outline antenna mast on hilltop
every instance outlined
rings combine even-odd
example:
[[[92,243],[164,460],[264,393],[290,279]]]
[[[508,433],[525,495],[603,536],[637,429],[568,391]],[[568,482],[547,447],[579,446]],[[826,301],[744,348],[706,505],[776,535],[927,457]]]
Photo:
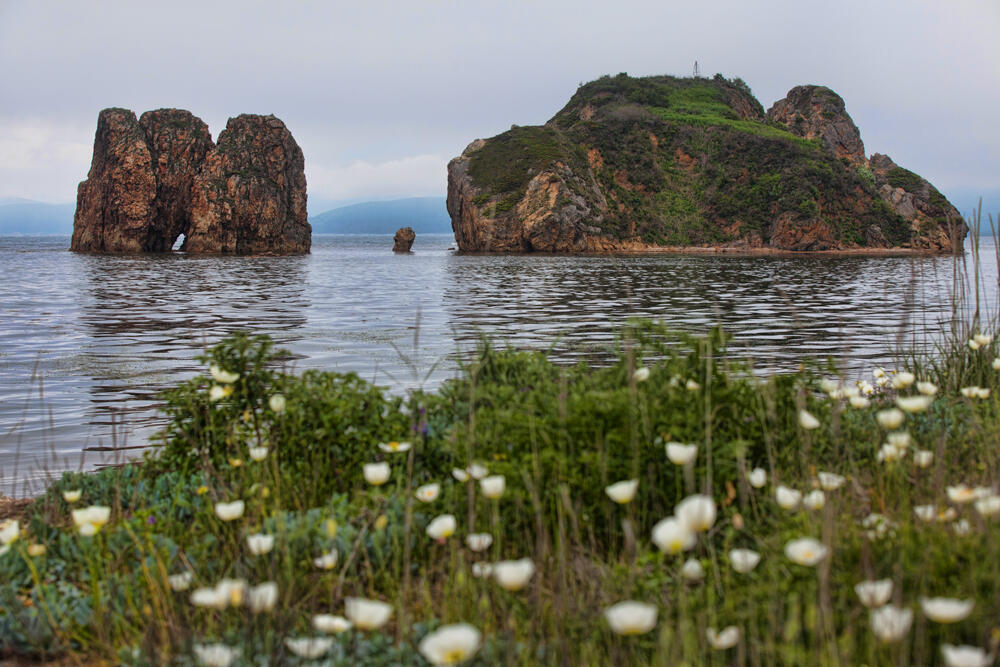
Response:
[[[694,63],[693,72],[693,77],[696,78],[700,78],[700,71],[697,59]]]

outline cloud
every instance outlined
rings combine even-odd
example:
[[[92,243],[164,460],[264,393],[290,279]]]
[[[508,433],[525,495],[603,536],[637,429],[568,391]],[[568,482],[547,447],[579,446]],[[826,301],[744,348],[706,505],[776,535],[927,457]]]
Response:
[[[22,197],[58,203],[75,200],[76,184],[85,178],[91,161],[92,141],[84,142],[80,140],[81,128],[75,125],[48,123],[40,120],[6,119],[0,118],[0,197]]]
[[[358,160],[346,165],[306,164],[306,172],[309,196],[337,200],[349,199],[444,195],[446,187],[446,168],[449,157],[437,153],[404,157],[378,162],[373,162]]]

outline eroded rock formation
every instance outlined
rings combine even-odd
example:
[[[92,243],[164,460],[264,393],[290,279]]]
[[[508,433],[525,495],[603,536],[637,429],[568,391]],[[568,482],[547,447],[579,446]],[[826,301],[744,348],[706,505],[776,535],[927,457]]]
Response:
[[[410,252],[413,243],[415,239],[415,232],[410,226],[398,229],[394,236],[394,242],[393,251],[396,252],[406,253]]]
[[[867,160],[861,135],[837,93],[820,86],[796,86],[766,113],[741,80],[652,77],[636,79],[623,74],[582,85],[565,107],[542,127],[514,127],[496,137],[474,141],[448,165],[448,208],[459,250],[477,252],[626,252],[692,248],[761,251],[846,251],[891,250],[945,253],[961,246],[966,229],[957,210],[927,181],[876,154]]]
[[[306,186],[302,152],[283,123],[273,116],[244,115],[231,120],[214,145],[206,124],[186,110],[168,109],[146,112],[138,121],[133,112],[123,109],[106,109],[99,114],[91,171],[79,186],[71,250],[116,253],[169,251],[179,237],[184,236],[183,250],[193,253],[282,254],[309,252],[311,230],[306,218]]]
[[[806,85],[795,87],[788,92],[785,98],[776,102],[767,112],[767,119],[784,124],[792,133],[807,139],[820,139],[826,148],[838,158],[843,157],[855,162],[863,163],[865,159],[865,149],[858,129],[851,118],[847,113],[843,99],[833,91],[823,86]]]
[[[204,165],[194,180],[190,233],[186,238],[184,250],[195,253],[288,254],[309,252],[312,229],[307,221],[303,153],[283,122],[273,116],[242,115],[228,121],[226,129],[220,133],[216,148],[208,154]]]

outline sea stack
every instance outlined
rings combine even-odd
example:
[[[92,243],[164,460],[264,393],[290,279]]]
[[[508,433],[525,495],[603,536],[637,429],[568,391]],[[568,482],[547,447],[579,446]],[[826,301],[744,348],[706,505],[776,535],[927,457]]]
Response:
[[[838,94],[823,86],[797,86],[766,112],[742,80],[723,78],[630,77],[622,73],[582,85],[568,103],[543,126],[517,126],[491,139],[476,139],[448,165],[448,208],[459,249],[468,252],[525,252],[594,253],[681,250],[756,252],[813,251],[840,252],[952,252],[960,250],[967,230],[959,213],[931,183],[876,153],[867,159],[861,135]]]
[[[91,171],[79,187],[71,250],[109,253],[168,252],[183,234],[182,250],[190,253],[213,254],[294,254],[309,252],[312,232],[306,218],[306,188],[303,153],[284,124],[273,116],[244,115],[231,119],[215,145],[205,123],[186,110],[168,109],[146,112],[138,121],[132,111],[105,108],[99,115]]]
[[[415,232],[410,226],[398,229],[394,236],[393,252],[407,253],[409,252],[415,239]]]

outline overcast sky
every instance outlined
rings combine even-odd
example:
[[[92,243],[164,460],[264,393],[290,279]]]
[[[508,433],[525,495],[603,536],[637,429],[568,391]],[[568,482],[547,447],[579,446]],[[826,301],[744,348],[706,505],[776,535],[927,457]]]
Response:
[[[542,124],[564,105],[579,84],[609,73],[690,75],[696,59],[703,74],[744,78],[766,109],[796,84],[826,84],[841,95],[860,130],[868,153],[883,152],[946,191],[1000,189],[1000,2],[996,0],[705,0],[510,2],[415,0],[294,3],[264,2],[53,2],[0,0],[0,196],[68,202],[89,168],[98,111],[120,105],[140,112],[161,107],[187,108],[208,123],[215,138],[230,115],[272,112],[285,122],[304,151],[310,199],[317,202],[445,194],[447,161],[473,139],[495,135],[512,125]]]

